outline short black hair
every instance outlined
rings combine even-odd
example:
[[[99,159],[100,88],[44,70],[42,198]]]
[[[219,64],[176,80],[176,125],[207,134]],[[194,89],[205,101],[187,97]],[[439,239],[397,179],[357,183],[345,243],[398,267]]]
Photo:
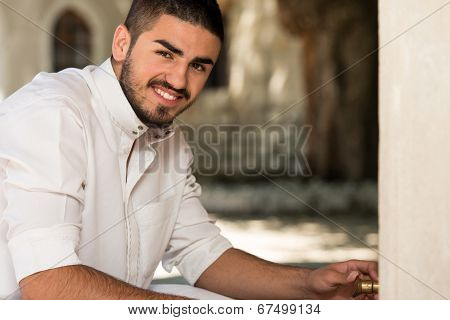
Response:
[[[126,19],[125,24],[131,35],[131,48],[143,32],[150,30],[154,22],[164,14],[173,16],[183,21],[188,22],[194,25],[199,25],[218,37],[223,43],[224,39],[224,29],[222,15],[217,0],[133,0],[130,10]]]

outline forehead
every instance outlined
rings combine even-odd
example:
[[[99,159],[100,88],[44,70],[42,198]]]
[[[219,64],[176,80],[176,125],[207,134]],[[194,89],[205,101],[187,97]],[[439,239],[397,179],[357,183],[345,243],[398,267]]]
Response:
[[[153,42],[156,40],[165,40],[183,51],[186,56],[208,56],[215,60],[216,60],[219,54],[221,46],[221,42],[219,38],[201,26],[192,24],[181,20],[173,16],[167,15],[162,15],[153,25],[151,29],[141,34],[138,42],[143,42],[148,45],[157,45]]]

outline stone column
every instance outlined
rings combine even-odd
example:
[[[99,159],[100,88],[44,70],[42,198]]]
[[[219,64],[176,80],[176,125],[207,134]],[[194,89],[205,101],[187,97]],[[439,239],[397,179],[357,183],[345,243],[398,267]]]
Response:
[[[450,35],[450,4],[445,0],[380,0],[379,6],[380,26],[380,46],[386,44],[447,3],[444,7],[380,50],[380,171],[379,175],[380,205],[380,249],[381,299],[450,299],[450,118]]]
[[[7,49],[6,28],[5,18],[3,12],[3,8],[0,8],[0,43],[2,43],[4,48],[0,48],[0,102],[5,98],[6,92],[6,75],[8,71],[7,68],[5,47]]]

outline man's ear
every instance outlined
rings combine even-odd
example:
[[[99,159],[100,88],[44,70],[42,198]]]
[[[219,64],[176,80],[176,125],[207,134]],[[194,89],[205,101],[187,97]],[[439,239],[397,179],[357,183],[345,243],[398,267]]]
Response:
[[[112,46],[112,53],[114,60],[118,62],[122,62],[126,59],[131,43],[131,36],[126,26],[122,24],[117,27],[117,28],[115,32],[113,41]]]

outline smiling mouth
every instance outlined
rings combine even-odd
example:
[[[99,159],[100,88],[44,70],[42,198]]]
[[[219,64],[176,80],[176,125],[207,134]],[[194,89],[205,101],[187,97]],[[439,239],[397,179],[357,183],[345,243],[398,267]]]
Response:
[[[183,98],[180,96],[175,96],[172,94],[158,87],[151,86],[156,94],[162,98],[168,101],[174,102],[181,99]]]

